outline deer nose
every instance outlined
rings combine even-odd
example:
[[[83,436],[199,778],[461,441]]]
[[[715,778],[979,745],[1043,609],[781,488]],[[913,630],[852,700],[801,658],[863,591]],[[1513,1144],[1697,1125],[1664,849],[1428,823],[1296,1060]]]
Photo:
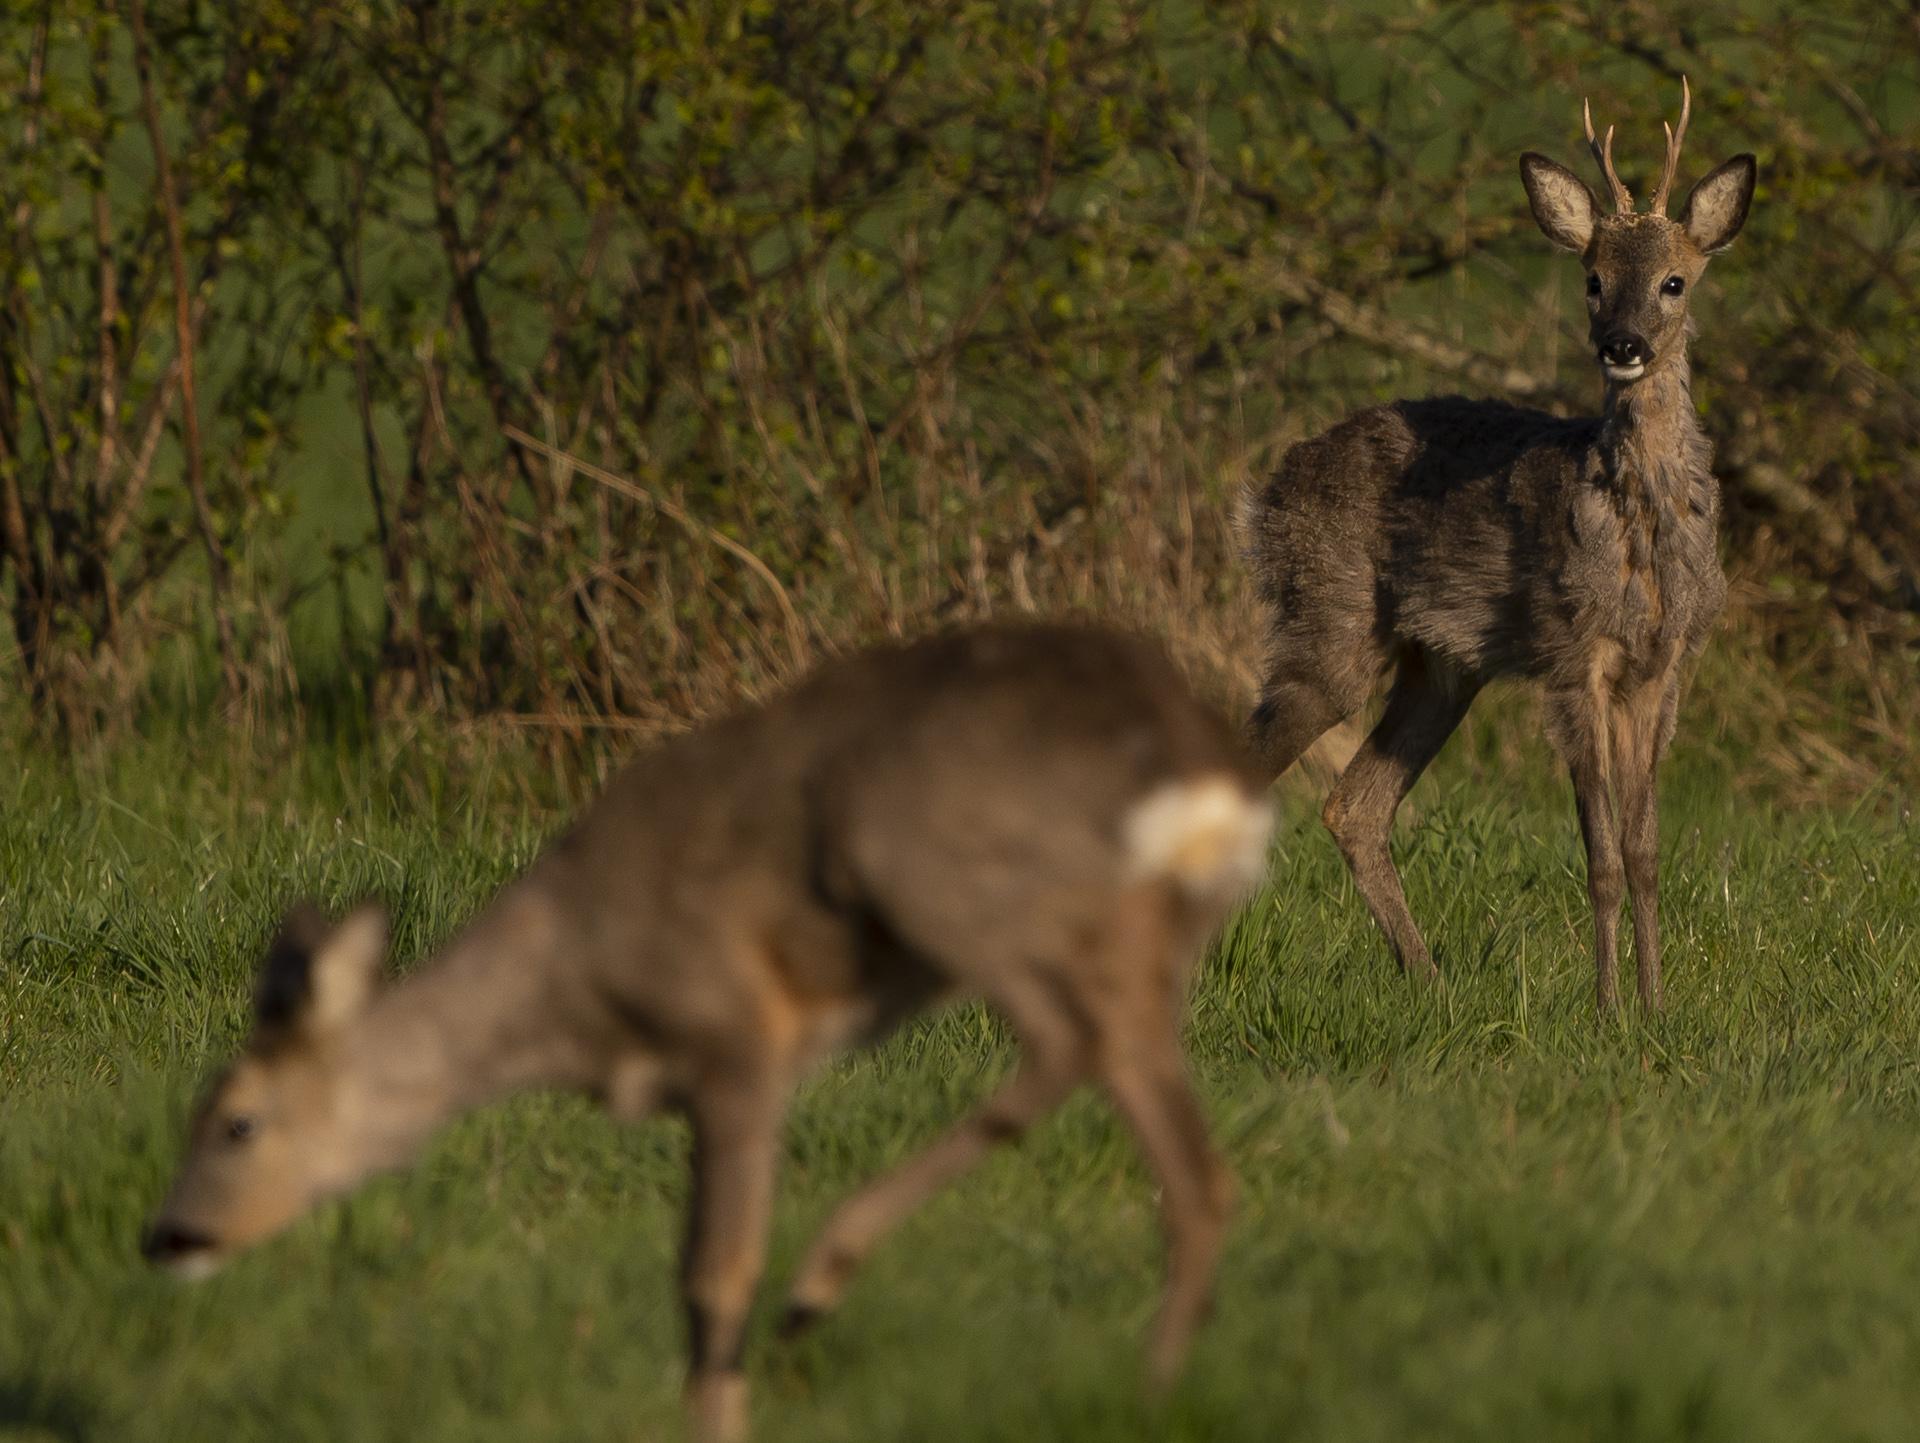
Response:
[[[1601,361],[1609,366],[1626,367],[1648,364],[1653,358],[1652,348],[1643,337],[1628,331],[1617,331],[1609,334],[1602,340],[1599,349]]]
[[[178,1225],[161,1223],[155,1225],[142,1240],[141,1249],[143,1256],[153,1263],[164,1263],[212,1248],[213,1238]]]

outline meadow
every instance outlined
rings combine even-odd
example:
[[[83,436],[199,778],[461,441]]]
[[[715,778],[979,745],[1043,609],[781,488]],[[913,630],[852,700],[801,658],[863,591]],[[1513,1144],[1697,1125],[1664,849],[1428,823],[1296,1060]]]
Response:
[[[772,1334],[779,1287],[836,1199],[961,1116],[1011,1063],[1006,1035],[978,1009],[952,1011],[828,1068],[800,1093],[791,1116],[773,1254],[750,1349],[758,1438],[1694,1439],[1910,1438],[1920,1417],[1920,1068],[1914,920],[1920,900],[1920,837],[1897,794],[1852,807],[1774,812],[1734,786],[1695,716],[1665,781],[1664,875],[1670,1010],[1656,1019],[1596,1020],[1582,857],[1565,784],[1495,702],[1494,722],[1457,739],[1411,803],[1398,839],[1412,901],[1448,979],[1440,991],[1415,990],[1395,973],[1303,788],[1288,793],[1270,885],[1227,930],[1196,981],[1190,1036],[1195,1073],[1242,1192],[1213,1319],[1170,1398],[1143,1390],[1141,1345],[1160,1277],[1151,1183],[1105,1103],[1089,1092],[908,1221],[859,1278],[842,1313],[793,1345]],[[527,1095],[456,1124],[407,1173],[379,1180],[193,1287],[143,1265],[136,1240],[171,1176],[196,1086],[244,1032],[252,963],[288,898],[387,898],[402,971],[428,953],[562,823],[560,809],[531,805],[523,758],[506,749],[458,764],[309,744],[255,764],[211,733],[61,755],[22,748],[0,824],[0,1439],[626,1439],[682,1436],[676,1402],[683,1348],[673,1279],[685,1180],[685,1131],[671,1119],[623,1128],[572,1097]]]
[[[1596,401],[1573,260],[1548,255],[1513,173],[1522,146],[1579,157],[1579,99],[1615,124],[1636,185],[1686,74],[1695,88],[1685,184],[1717,157],[1758,152],[1763,184],[1750,227],[1704,288],[1694,385],[1716,444],[1732,596],[1661,783],[1668,1012],[1597,1019],[1582,857],[1568,789],[1523,703],[1489,695],[1404,810],[1395,848],[1447,985],[1417,990],[1396,974],[1302,785],[1287,789],[1271,882],[1223,934],[1193,988],[1192,1065],[1242,1192],[1213,1318],[1171,1397],[1148,1396],[1140,1352],[1161,1266],[1152,1184],[1104,1102],[1087,1093],[912,1219],[871,1262],[840,1314],[794,1345],[772,1336],[781,1285],[836,1200],[964,1115],[1011,1065],[1006,1034],[977,1009],[946,1013],[828,1068],[798,1095],[751,1363],[758,1438],[1905,1439],[1920,1433],[1920,1007],[1916,1009],[1920,655],[1919,94],[1911,13],[1865,0],[1580,6],[901,0],[847,6],[395,0],[356,6],[73,0],[0,9],[0,691],[0,1440],[676,1439],[683,1346],[674,1282],[687,1172],[679,1123],[619,1127],[576,1098],[528,1095],[463,1120],[422,1156],[192,1288],[145,1267],[136,1244],[174,1169],[196,1090],[245,1033],[253,964],[290,899],[388,901],[399,971],[418,964],[558,830],[622,745],[740,706],[857,642],[1013,613],[1096,615],[1167,635],[1204,694],[1243,711],[1261,645],[1230,516],[1286,445],[1363,401],[1459,388],[1574,413]]]

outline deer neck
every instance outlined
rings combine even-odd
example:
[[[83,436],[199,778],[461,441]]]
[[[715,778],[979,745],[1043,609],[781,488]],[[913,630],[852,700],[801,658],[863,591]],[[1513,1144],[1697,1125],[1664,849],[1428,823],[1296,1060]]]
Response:
[[[342,1043],[342,1064],[353,1084],[343,1093],[370,1170],[404,1162],[426,1138],[456,1116],[501,1096],[536,1086],[579,1086],[584,1079],[583,1050],[556,988],[563,941],[552,907],[523,881],[474,921],[432,962],[411,977],[378,993]]]
[[[1625,383],[1608,380],[1599,441],[1608,476],[1624,499],[1636,499],[1666,511],[1687,499],[1698,479],[1708,473],[1711,454],[1691,396],[1690,369],[1684,340],[1636,381]]]

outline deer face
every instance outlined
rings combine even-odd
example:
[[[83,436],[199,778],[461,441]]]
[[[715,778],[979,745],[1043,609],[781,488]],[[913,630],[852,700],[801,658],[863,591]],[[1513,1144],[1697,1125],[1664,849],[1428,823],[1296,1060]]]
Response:
[[[233,1253],[276,1232],[319,1201],[349,1187],[374,1168],[355,1121],[361,1112],[345,1059],[348,1031],[369,998],[385,951],[385,922],[378,907],[363,907],[330,930],[313,908],[299,908],[289,915],[264,964],[256,997],[256,1031],[247,1049],[217,1080],[196,1114],[182,1171],[143,1244],[144,1255],[185,1277],[203,1277]]]
[[[1729,246],[1744,224],[1758,174],[1753,155],[1737,155],[1702,179],[1691,192],[1677,222],[1663,214],[1688,116],[1684,108],[1679,133],[1670,132],[1665,174],[1648,213],[1634,213],[1632,197],[1612,169],[1610,129],[1604,149],[1586,130],[1615,196],[1616,214],[1605,216],[1593,191],[1573,173],[1533,151],[1521,156],[1521,174],[1536,221],[1554,244],[1579,254],[1586,269],[1585,291],[1596,358],[1610,383],[1630,384],[1682,354],[1690,329],[1687,302],[1710,257]]]
[[[1590,339],[1607,379],[1623,383],[1639,379],[1650,368],[1679,353],[1690,331],[1688,309],[1691,290],[1704,271],[1708,257],[1680,225],[1657,215],[1601,218],[1581,259],[1586,269],[1585,298],[1590,318]]]

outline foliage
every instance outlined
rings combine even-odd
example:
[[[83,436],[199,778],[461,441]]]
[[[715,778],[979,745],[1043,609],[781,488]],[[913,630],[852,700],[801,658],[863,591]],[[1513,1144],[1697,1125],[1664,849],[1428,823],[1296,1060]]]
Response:
[[[1879,649],[1911,645],[1916,557],[1914,235],[1920,130],[1912,17],[1894,6],[1714,0],[1690,7],[1459,0],[1402,7],[1162,0],[879,0],[818,4],[379,0],[300,6],[157,0],[147,23],[192,275],[207,482],[202,526],[183,456],[163,214],[126,6],[11,3],[0,16],[0,150],[10,191],[0,231],[6,326],[0,334],[0,567],[23,682],[85,730],[113,698],[138,697],[158,643],[233,618],[240,690],[271,699],[343,663],[290,653],[293,613],[346,609],[345,666],[380,714],[504,715],[557,726],[663,727],[731,703],[849,640],[1002,609],[1092,608],[1175,632],[1216,691],[1244,692],[1256,649],[1234,562],[1233,497],[1293,439],[1361,401],[1459,386],[1573,410],[1595,402],[1569,259],[1552,257],[1526,213],[1513,158],[1528,145],[1578,160],[1578,97],[1620,127],[1620,163],[1638,184],[1686,73],[1696,96],[1681,184],[1734,150],[1758,151],[1764,184],[1748,230],[1702,291],[1695,380],[1729,490],[1731,556],[1782,657],[1837,625]],[[303,499],[288,477],[318,415],[355,430],[366,520],[319,573],[294,574],[278,528]]]

